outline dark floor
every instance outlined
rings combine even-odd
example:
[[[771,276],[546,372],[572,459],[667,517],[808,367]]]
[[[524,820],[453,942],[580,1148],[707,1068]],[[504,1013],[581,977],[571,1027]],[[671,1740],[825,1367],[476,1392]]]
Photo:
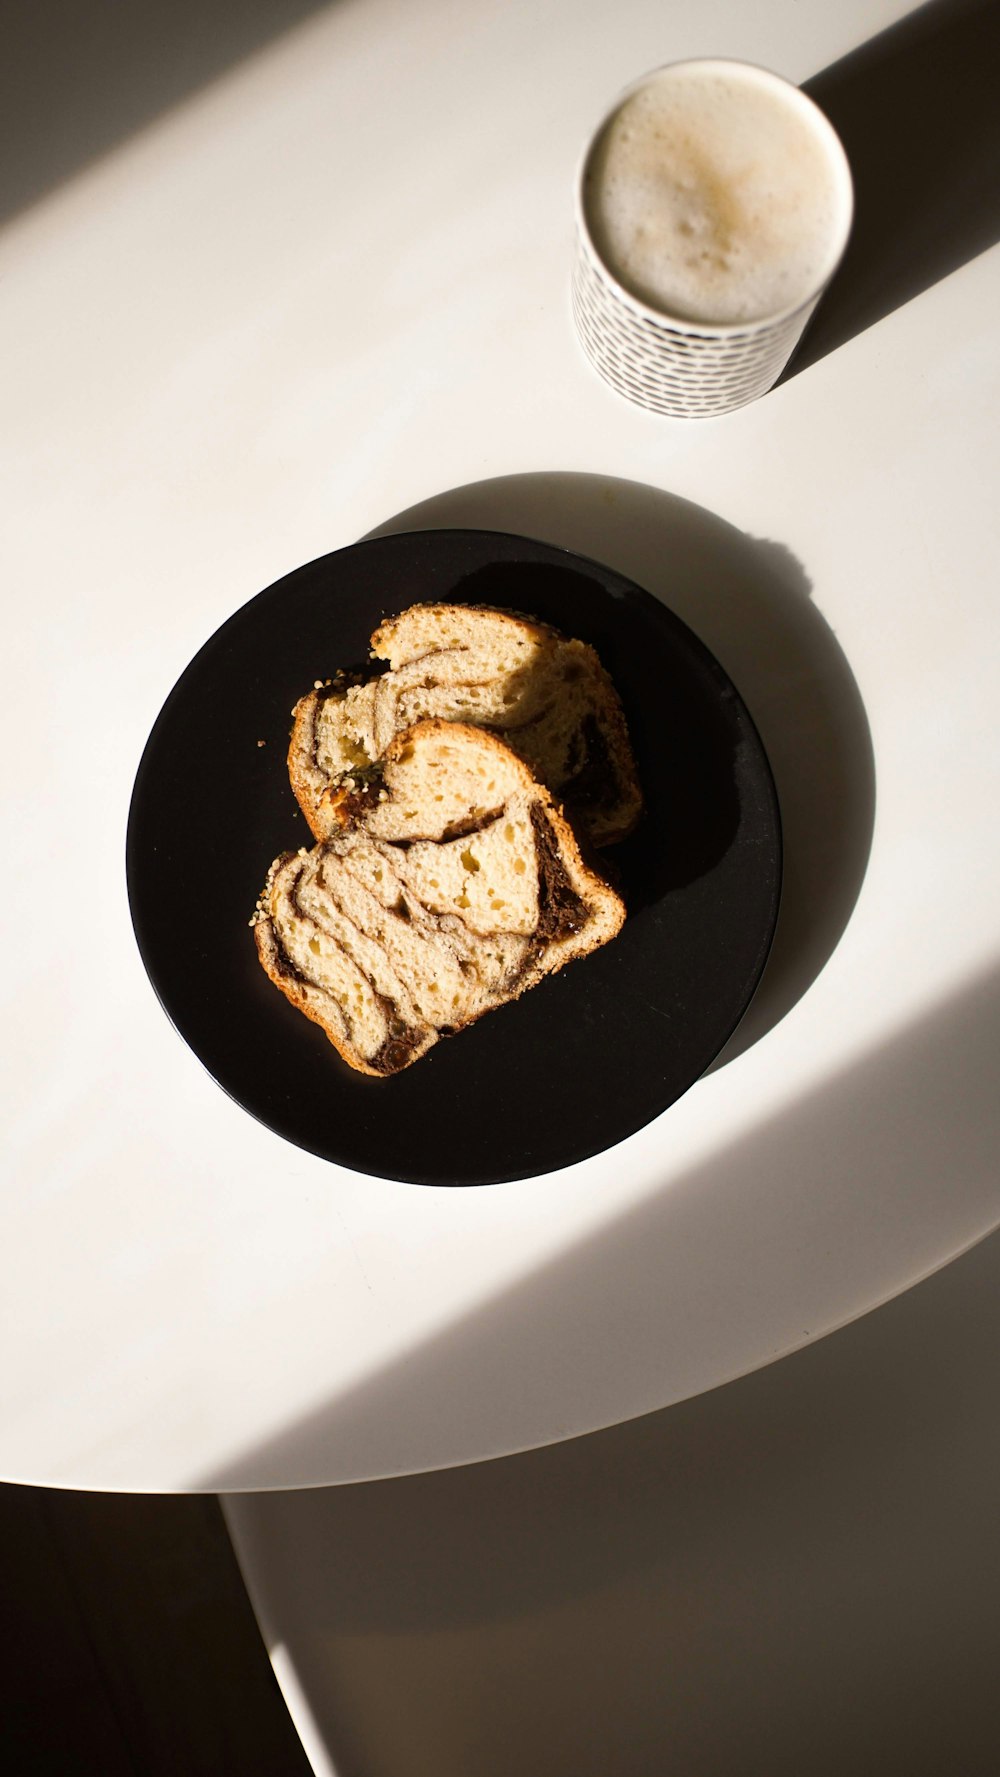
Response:
[[[210,1497],[158,1497],[78,1493],[10,1485],[0,1487],[0,1771],[13,1777],[208,1777],[308,1777],[311,1770],[284,1705],[251,1609],[217,1501]]]

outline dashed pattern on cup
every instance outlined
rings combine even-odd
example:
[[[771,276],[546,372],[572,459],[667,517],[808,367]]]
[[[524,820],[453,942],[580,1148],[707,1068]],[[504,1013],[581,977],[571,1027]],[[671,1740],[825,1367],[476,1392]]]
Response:
[[[744,406],[771,389],[785,366],[815,306],[815,301],[777,322],[721,334],[699,331],[695,324],[688,325],[642,312],[626,301],[578,234],[572,285],[574,323],[586,357],[601,376],[623,397],[649,410],[671,417],[714,417]]]

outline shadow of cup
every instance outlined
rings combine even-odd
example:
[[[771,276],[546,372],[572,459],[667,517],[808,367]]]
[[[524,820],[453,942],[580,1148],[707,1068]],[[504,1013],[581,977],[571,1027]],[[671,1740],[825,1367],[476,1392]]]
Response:
[[[752,538],[704,509],[654,487],[591,474],[544,472],[498,478],[445,491],[392,517],[372,535],[416,529],[469,527],[507,531],[556,545],[604,563],[638,583],[680,617],[716,656],[744,699],[764,742],[775,779],[782,816],[784,867],[781,908],[774,942],[756,997],[715,1066],[742,1053],[777,1024],[810,987],[833,952],[851,916],[866,870],[874,822],[875,774],[870,733],[857,683],[833,632],[811,599],[811,583],[797,559],[782,543]]]
[[[840,269],[784,376],[791,378],[910,301],[996,243],[1000,235],[1000,108],[995,97],[1000,56],[1000,10],[992,0],[930,0],[805,82],[803,90],[818,104],[839,134],[851,165],[856,199],[853,233]]]

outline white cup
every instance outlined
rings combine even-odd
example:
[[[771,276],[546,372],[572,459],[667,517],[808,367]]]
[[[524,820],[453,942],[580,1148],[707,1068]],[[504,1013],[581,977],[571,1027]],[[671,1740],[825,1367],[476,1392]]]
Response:
[[[828,119],[802,91],[770,72],[738,61],[716,59],[673,63],[636,81],[615,101],[590,139],[581,162],[576,189],[576,249],[572,288],[574,324],[592,367],[621,395],[650,410],[674,417],[710,417],[743,406],[771,389],[783,370],[844,254],[853,218],[853,187],[846,154]]]

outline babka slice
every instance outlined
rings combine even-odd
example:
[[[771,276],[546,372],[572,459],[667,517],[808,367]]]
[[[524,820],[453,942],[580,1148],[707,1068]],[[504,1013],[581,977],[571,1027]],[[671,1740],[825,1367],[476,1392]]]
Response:
[[[603,846],[624,838],[638,822],[642,801],[626,724],[617,692],[593,649],[537,621],[494,608],[442,605],[416,605],[382,624],[370,639],[373,657],[388,664],[365,677],[341,674],[302,698],[295,709],[288,763],[292,786],[315,839],[325,838],[336,824],[331,804],[344,777],[380,759],[395,735],[421,719],[433,716],[488,728],[501,736],[567,805],[594,845]]]
[[[583,861],[574,834],[548,792],[502,740],[473,726],[429,718],[394,737],[379,765],[344,782],[332,813],[332,834],[309,852],[286,853],[272,864],[253,924],[260,963],[289,1000],[321,1026],[347,1063],[366,1074],[391,1075],[420,1058],[435,1042],[526,991],[551,972],[603,945],[619,931],[626,912],[618,895]]]

